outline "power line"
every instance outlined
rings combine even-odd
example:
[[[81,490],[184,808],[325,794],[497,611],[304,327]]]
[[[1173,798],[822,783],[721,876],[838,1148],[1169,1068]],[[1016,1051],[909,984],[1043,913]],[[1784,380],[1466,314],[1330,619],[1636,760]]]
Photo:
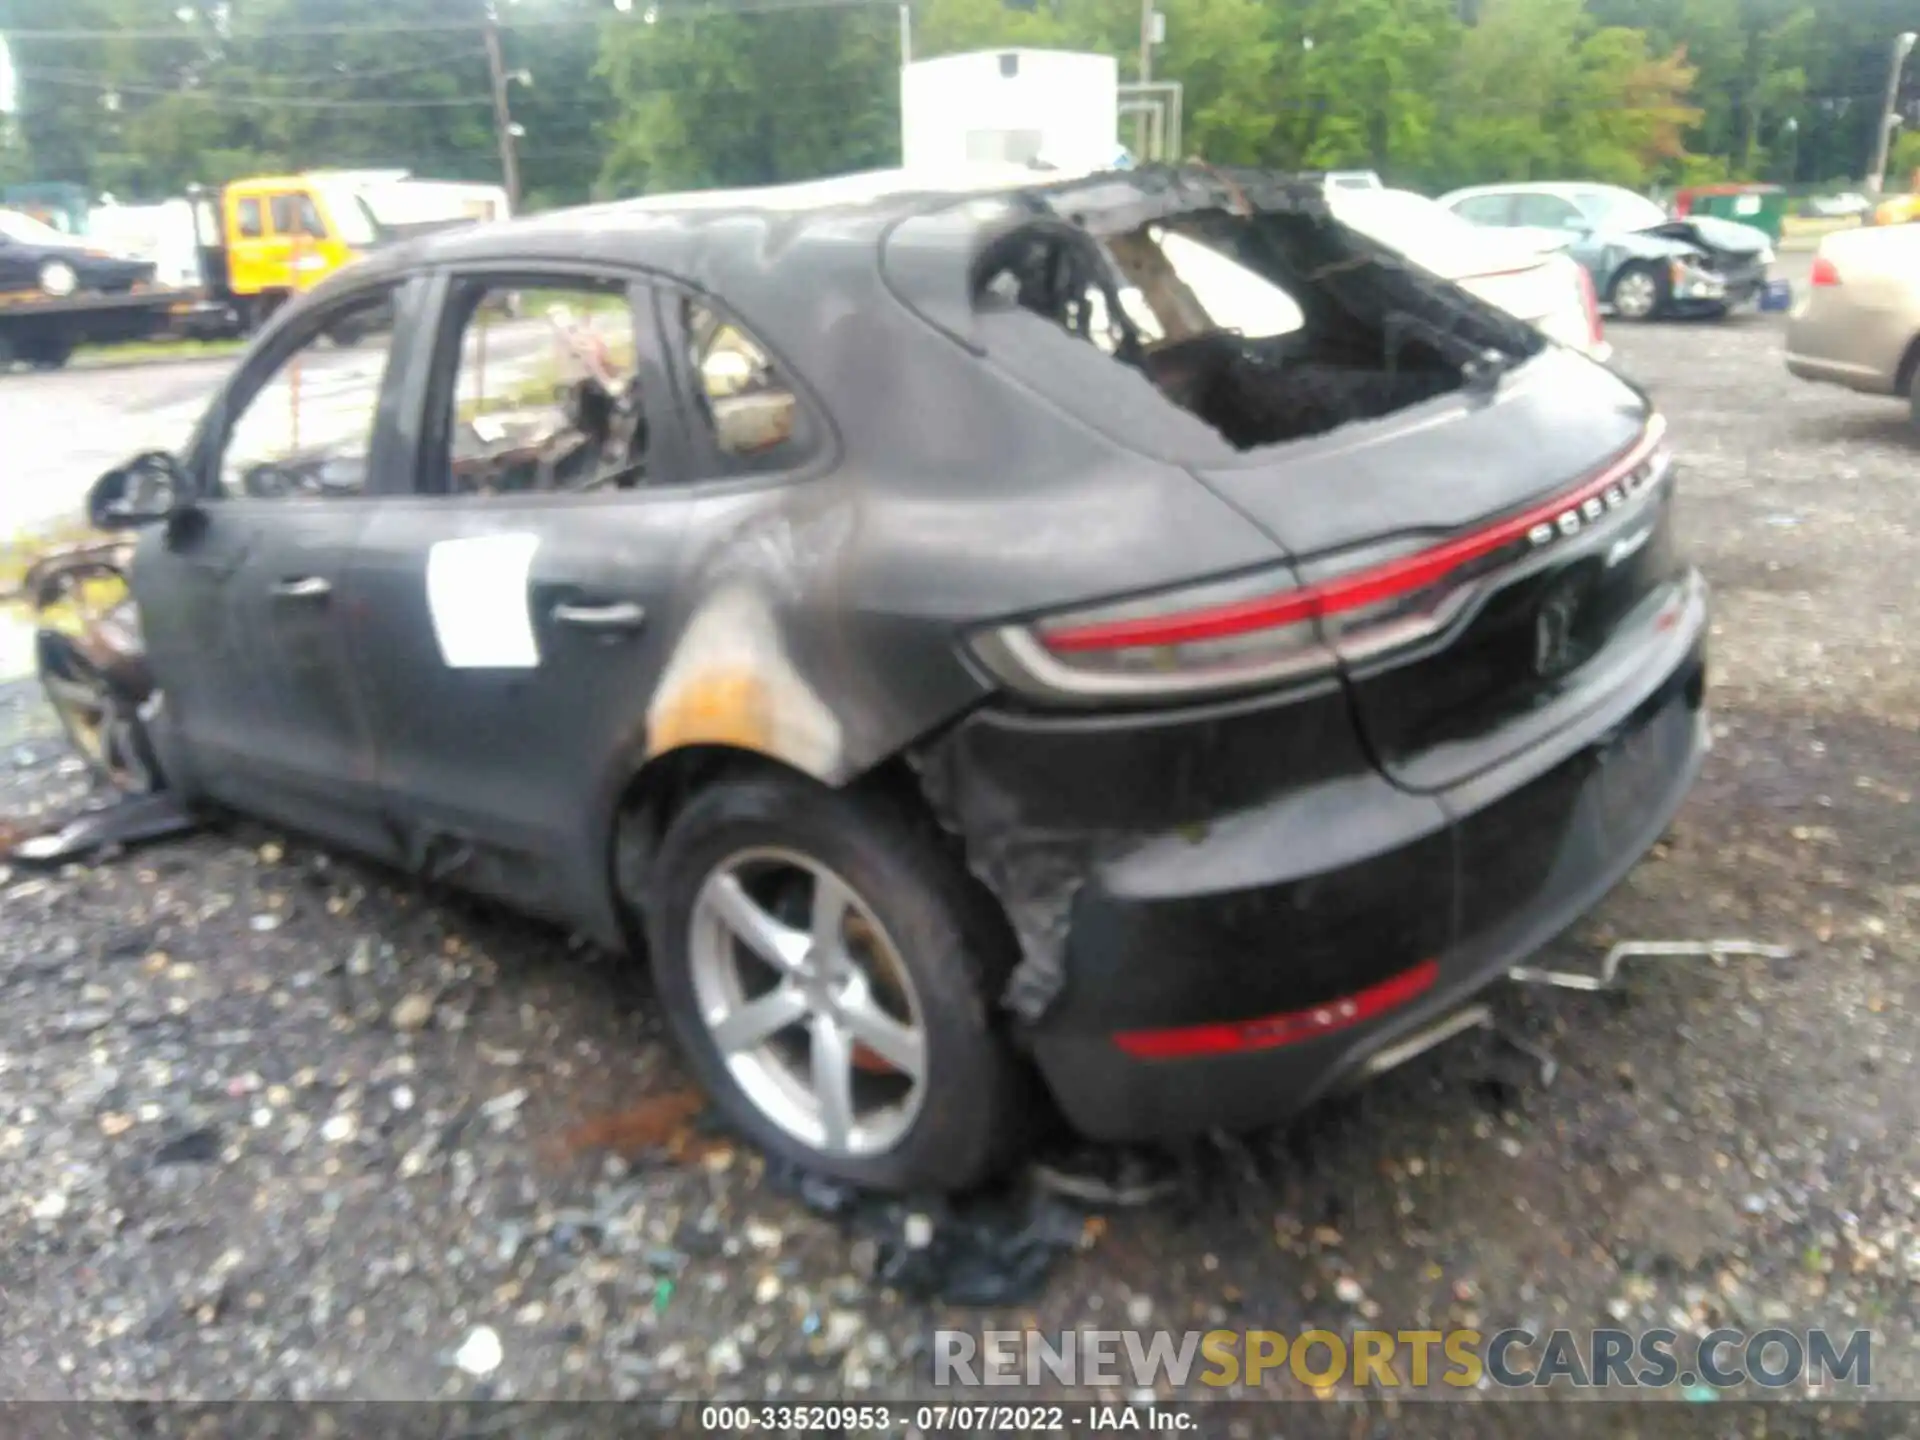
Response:
[[[201,88],[172,88],[137,82],[120,82],[101,72],[50,71],[31,66],[19,69],[20,78],[130,95],[186,98],[213,104],[324,109],[340,106],[389,108],[411,104],[434,106],[477,106],[491,103],[487,96],[432,98],[418,101],[261,96]],[[692,83],[675,86],[647,86],[646,98],[716,99],[752,95],[781,99],[824,95],[845,96],[848,86],[843,80],[802,78],[770,86],[751,81],[726,83]],[[577,94],[560,99],[543,95],[538,113],[546,117],[560,113],[604,110],[605,103]]]
[[[0,32],[10,45],[113,40],[155,40],[205,43],[271,40],[281,38],[307,38],[482,33],[485,20],[471,20],[364,22],[281,26],[263,30],[167,28],[8,29]],[[723,3],[678,3],[668,0],[647,10],[658,20],[832,9],[897,9],[899,0],[727,0]],[[627,23],[626,18],[603,14],[590,16],[527,16],[502,19],[502,31],[565,29]]]
[[[260,98],[253,88],[263,82],[282,83],[315,90],[334,85],[358,85],[431,71],[444,72],[463,61],[483,61],[485,53],[478,48],[411,64],[366,71],[329,67],[300,75],[253,70],[243,62],[223,57],[211,59],[194,69],[196,77],[211,77],[233,67],[245,75],[251,93],[221,92],[210,86],[202,93],[218,93],[239,100]],[[15,68],[15,73],[50,83],[96,84],[102,88],[130,89],[135,82],[123,84],[119,76],[106,71],[68,67],[28,66]],[[145,85],[149,93],[173,93],[195,87],[193,82],[184,81],[173,88]]]
[[[40,83],[63,85],[110,94],[120,94],[199,101],[204,103],[284,110],[330,111],[473,108],[492,104],[490,96],[470,97],[394,99],[322,99],[309,97],[241,95],[189,88],[178,88],[42,73],[29,68],[16,69],[17,77]]]

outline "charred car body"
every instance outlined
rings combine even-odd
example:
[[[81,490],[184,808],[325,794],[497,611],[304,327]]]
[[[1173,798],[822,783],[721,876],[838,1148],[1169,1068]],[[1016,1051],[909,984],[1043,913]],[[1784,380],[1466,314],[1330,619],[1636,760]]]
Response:
[[[1446,1036],[1466,1001],[1600,899],[1662,833],[1696,774],[1703,744],[1705,589],[1673,548],[1671,461],[1646,401],[1616,376],[1335,223],[1317,184],[1190,168],[955,191],[888,177],[638,202],[429,239],[370,258],[291,306],[266,329],[181,458],[145,457],[95,487],[96,519],[142,530],[131,571],[155,686],[138,737],[179,795],[255,813],[648,951],[667,1015],[695,1070],[733,1121],[773,1151],[876,1187],[963,1186],[1017,1147],[1036,1076],[1074,1124],[1099,1137],[1150,1136],[1268,1121]],[[506,444],[514,407],[552,403],[553,375],[522,370],[532,343],[486,304],[497,290],[570,292],[562,330],[615,325],[570,347],[593,362],[561,395],[560,431]],[[396,306],[385,357],[312,348],[363,305]],[[277,383],[293,366],[308,407],[290,442]],[[1296,320],[1264,332],[1261,294],[1281,290]],[[370,374],[367,403],[340,411],[339,386]]]

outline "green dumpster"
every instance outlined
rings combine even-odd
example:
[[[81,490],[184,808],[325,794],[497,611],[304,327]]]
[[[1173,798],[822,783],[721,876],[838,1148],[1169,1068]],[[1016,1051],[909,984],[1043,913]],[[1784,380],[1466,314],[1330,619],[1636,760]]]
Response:
[[[1776,245],[1781,241],[1790,200],[1784,188],[1776,185],[1747,184],[1706,186],[1680,192],[1676,199],[1678,214],[1716,217],[1755,227],[1765,232]]]

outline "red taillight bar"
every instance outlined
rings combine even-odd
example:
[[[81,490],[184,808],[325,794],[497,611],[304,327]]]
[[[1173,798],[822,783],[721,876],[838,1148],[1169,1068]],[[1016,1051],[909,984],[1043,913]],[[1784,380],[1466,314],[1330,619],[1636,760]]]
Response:
[[[1591,275],[1584,266],[1575,263],[1575,271],[1577,284],[1581,294],[1583,308],[1588,323],[1590,343],[1597,346],[1603,341],[1605,332],[1595,287]]]
[[[1439,962],[1430,959],[1370,987],[1311,1008],[1244,1021],[1206,1024],[1168,1029],[1119,1032],[1112,1037],[1116,1046],[1132,1058],[1146,1060],[1186,1059],[1274,1048],[1317,1038],[1359,1025],[1412,1001],[1432,988],[1439,975]]]
[[[1535,528],[1606,493],[1653,455],[1664,435],[1664,421],[1656,415],[1632,447],[1600,473],[1567,492],[1485,528],[1413,554],[1316,585],[1170,615],[1129,618],[1040,631],[1041,643],[1056,654],[1181,644],[1212,640],[1316,618],[1328,618],[1426,589],[1453,572],[1530,535]]]

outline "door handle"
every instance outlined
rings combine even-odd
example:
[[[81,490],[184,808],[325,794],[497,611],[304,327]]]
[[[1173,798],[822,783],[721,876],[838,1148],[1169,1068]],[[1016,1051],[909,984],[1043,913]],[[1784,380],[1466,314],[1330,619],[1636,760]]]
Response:
[[[327,598],[331,592],[330,582],[320,577],[305,577],[276,583],[272,588],[272,594],[281,598],[304,600],[317,600]]]
[[[586,629],[609,632],[637,630],[643,625],[646,611],[640,606],[629,601],[604,605],[580,605],[565,603],[555,604],[551,613],[555,623]]]

